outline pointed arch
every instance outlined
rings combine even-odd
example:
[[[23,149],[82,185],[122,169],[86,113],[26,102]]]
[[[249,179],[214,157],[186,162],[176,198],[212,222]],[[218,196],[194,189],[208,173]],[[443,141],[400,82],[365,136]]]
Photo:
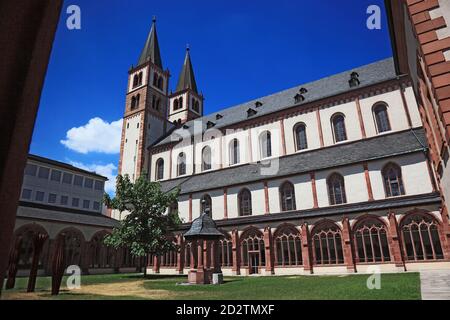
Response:
[[[355,252],[356,255],[355,259],[357,263],[371,263],[386,262],[390,261],[390,253],[388,237],[388,227],[384,221],[378,217],[373,215],[366,215],[359,218],[353,225],[352,230]]]
[[[294,186],[291,182],[287,181],[285,181],[279,188],[280,207],[282,212],[291,211],[297,210],[296,209],[296,205],[295,190]]]
[[[372,112],[374,117],[376,128],[378,133],[382,133],[386,132],[391,131],[391,127],[389,119],[388,107],[386,103],[382,102],[377,102],[372,108]]]
[[[269,158],[272,157],[272,135],[270,131],[264,131],[264,132],[260,134],[259,139],[260,151],[260,155],[261,159]]]
[[[313,254],[314,265],[337,265],[344,264],[342,238],[342,232],[340,227],[333,221],[326,219],[316,224],[316,226],[312,229],[311,234]]]
[[[405,195],[405,190],[403,182],[402,173],[401,167],[393,162],[390,162],[384,166],[381,172],[383,177],[384,186],[386,197],[395,197]]]
[[[164,178],[164,159],[160,158],[156,161],[155,179],[157,181],[163,180]]]
[[[277,228],[273,235],[275,264],[278,267],[286,267],[299,266],[303,264],[302,253],[302,244],[301,233],[294,225],[288,224],[283,224]]]
[[[338,205],[347,203],[345,187],[345,182],[344,177],[340,174],[336,172],[330,175],[327,179],[327,183],[329,200],[330,205]]]
[[[248,227],[242,234],[239,240],[240,246],[240,265],[249,268],[249,273],[258,273],[261,268],[265,266],[266,263],[265,258],[265,253],[264,236],[261,231],[254,227]]]
[[[239,140],[236,138],[232,140],[229,145],[229,159],[230,165],[235,165],[240,163],[240,147]]]
[[[251,216],[252,214],[252,198],[250,190],[249,191],[246,187],[240,191],[238,195],[239,211],[239,216]]]
[[[306,125],[303,123],[297,123],[294,127],[294,142],[295,140],[296,151],[299,151],[308,149],[308,145],[306,129]]]
[[[183,152],[182,152],[178,155],[177,164],[177,176],[181,176],[186,175],[186,154]]]
[[[345,116],[341,113],[337,113],[332,116],[331,121],[333,132],[334,139],[335,143],[337,143],[342,142],[347,140],[347,136],[345,120]]]
[[[202,150],[202,171],[207,171],[212,169],[212,156],[211,149],[209,146],[205,146]]]

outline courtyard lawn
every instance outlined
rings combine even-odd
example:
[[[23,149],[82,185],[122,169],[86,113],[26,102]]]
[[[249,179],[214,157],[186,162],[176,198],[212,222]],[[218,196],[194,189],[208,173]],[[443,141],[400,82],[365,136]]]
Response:
[[[419,273],[404,273],[400,274],[381,274],[381,290],[368,290],[366,284],[368,275],[330,276],[295,276],[273,277],[226,277],[223,286],[194,286],[176,285],[187,280],[187,276],[148,276],[145,280],[141,275],[131,274],[82,276],[82,289],[70,291],[63,287],[59,296],[55,297],[50,296],[51,279],[47,277],[38,278],[36,292],[30,294],[26,293],[27,278],[17,278],[15,290],[3,290],[2,299],[57,299],[66,300],[75,299],[79,300],[94,299],[146,299],[215,300],[315,300],[358,300],[375,299],[398,300],[421,299]],[[67,283],[63,279],[63,284]]]

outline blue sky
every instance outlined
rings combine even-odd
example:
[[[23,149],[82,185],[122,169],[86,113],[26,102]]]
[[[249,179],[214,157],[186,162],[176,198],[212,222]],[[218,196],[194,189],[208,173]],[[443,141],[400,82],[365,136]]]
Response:
[[[128,68],[136,63],[148,33],[153,15],[157,15],[157,29],[164,67],[172,73],[171,88],[175,87],[184,57],[186,44],[189,43],[198,86],[205,96],[205,114],[240,103],[391,56],[391,50],[387,22],[384,15],[383,0],[341,0],[299,1],[287,0],[267,1],[263,0],[165,1],[133,0],[75,0],[65,1],[49,65],[30,151],[35,154],[70,163],[113,177],[119,156],[117,148],[124,105]],[[383,15],[381,31],[366,29],[367,7],[374,4],[381,6]],[[66,8],[73,3],[81,8],[81,30],[68,30]]]

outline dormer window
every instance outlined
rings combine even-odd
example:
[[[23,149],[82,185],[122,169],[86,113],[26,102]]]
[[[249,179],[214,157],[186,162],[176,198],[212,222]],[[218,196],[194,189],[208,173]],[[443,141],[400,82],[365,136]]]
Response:
[[[356,87],[360,85],[359,74],[356,72],[352,72],[350,76],[349,85],[351,88]]]
[[[257,113],[257,111],[251,108],[247,110],[247,112],[248,118],[249,118],[256,115]]]
[[[294,100],[295,98],[295,103],[300,103],[304,101],[305,99],[306,98],[302,95],[300,94],[296,94],[298,95],[295,95]]]
[[[216,116],[216,120],[219,120],[223,118],[224,117],[220,114],[217,114]]]
[[[255,104],[255,107],[258,108],[262,107],[263,105],[263,103],[259,101],[258,100]]]
[[[215,123],[210,121],[208,121],[206,125],[207,127],[207,129],[213,128],[215,125]]]

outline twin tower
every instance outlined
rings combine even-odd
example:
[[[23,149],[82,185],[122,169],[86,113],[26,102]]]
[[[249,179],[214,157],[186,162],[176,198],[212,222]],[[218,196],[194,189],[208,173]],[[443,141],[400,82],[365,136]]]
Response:
[[[125,111],[123,121],[119,166],[118,170],[121,175],[128,174],[133,182],[144,172],[149,172],[148,147],[165,135],[170,130],[188,121],[203,116],[203,96],[198,92],[190,56],[189,48],[187,48],[184,63],[175,92],[169,92],[169,82],[170,74],[168,70],[164,70],[160,52],[156,28],[156,20],[153,18],[153,23],[144,47],[138,61],[137,66],[130,69],[127,90]]]

